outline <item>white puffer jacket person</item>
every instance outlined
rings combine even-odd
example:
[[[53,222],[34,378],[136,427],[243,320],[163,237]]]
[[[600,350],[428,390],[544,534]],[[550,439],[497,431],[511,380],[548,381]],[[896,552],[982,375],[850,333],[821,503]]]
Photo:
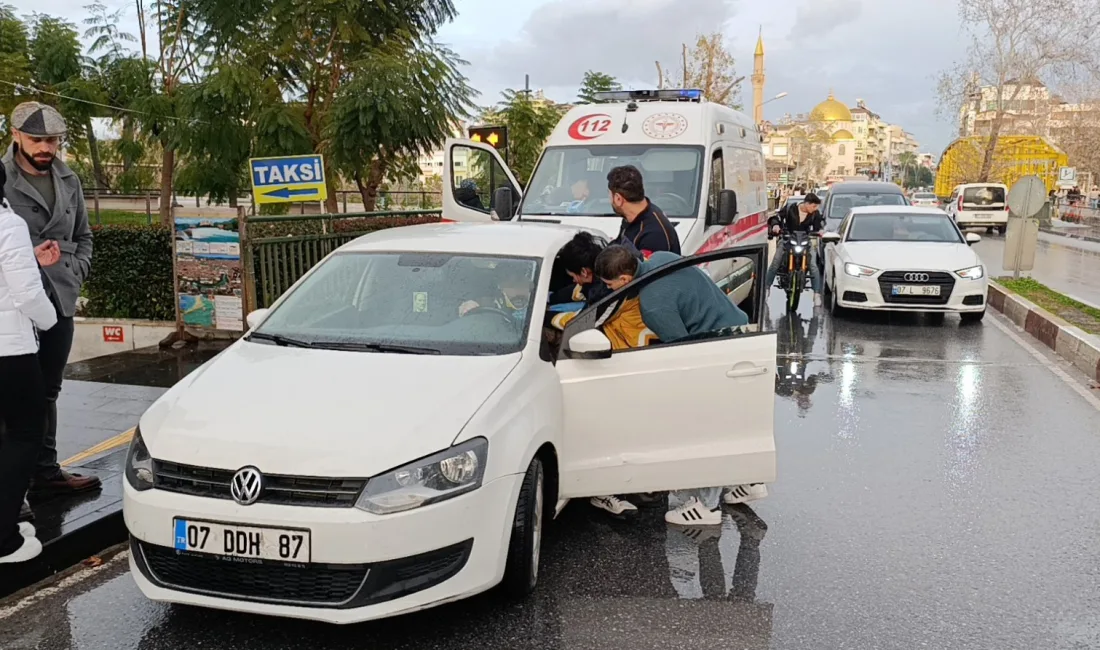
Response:
[[[44,288],[39,264],[49,266],[61,259],[57,243],[47,242],[36,249],[32,245],[27,223],[10,209],[3,196],[4,172],[0,166],[0,418],[7,432],[0,443],[0,564],[24,562],[42,553],[42,547],[31,524],[18,524],[19,512],[33,473],[45,431],[47,408],[46,393],[38,358],[38,330],[47,330],[57,323],[56,311]]]

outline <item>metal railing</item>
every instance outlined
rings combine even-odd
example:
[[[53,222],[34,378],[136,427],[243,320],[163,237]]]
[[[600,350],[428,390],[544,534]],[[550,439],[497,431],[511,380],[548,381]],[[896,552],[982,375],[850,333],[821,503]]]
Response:
[[[247,217],[244,231],[241,235],[242,261],[250,310],[269,306],[311,268],[334,250],[364,234],[385,228],[438,221],[440,210],[415,210],[326,215]]]

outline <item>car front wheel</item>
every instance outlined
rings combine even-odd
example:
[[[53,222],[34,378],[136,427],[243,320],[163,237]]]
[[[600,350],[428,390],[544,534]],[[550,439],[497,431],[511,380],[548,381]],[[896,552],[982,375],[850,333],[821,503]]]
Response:
[[[544,472],[541,460],[537,457],[531,461],[521,485],[519,499],[517,503],[509,546],[505,572],[501,585],[502,592],[510,598],[521,599],[530,594],[537,586],[545,509],[544,504]]]
[[[960,314],[960,319],[963,324],[969,324],[981,322],[985,315],[985,311],[984,309],[980,312],[967,312]]]

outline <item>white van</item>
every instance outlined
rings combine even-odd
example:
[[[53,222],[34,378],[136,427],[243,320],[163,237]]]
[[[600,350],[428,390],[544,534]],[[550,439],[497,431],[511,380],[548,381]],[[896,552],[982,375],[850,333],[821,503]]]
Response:
[[[622,221],[612,210],[605,177],[613,167],[630,164],[642,171],[647,197],[665,213],[677,230],[684,256],[750,243],[766,243],[767,189],[761,136],[750,117],[722,105],[707,102],[699,90],[650,90],[599,93],[601,103],[577,106],[568,111],[551,134],[524,193],[496,149],[486,144],[452,138],[446,144],[444,167],[443,218],[449,221],[487,221],[493,219],[550,222],[592,228],[617,238]],[[476,198],[461,182],[472,179],[477,183]]]
[[[970,183],[957,185],[944,207],[960,228],[984,227],[991,234],[995,229],[1001,234],[1006,233],[1009,213],[1007,202],[1008,189],[1007,185],[996,183]]]

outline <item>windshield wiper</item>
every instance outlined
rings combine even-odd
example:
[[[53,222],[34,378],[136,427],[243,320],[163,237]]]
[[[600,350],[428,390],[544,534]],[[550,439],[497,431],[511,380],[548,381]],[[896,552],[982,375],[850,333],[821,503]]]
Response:
[[[254,332],[248,336],[248,340],[258,339],[259,340],[270,341],[280,346],[289,347],[312,348],[316,346],[308,341],[300,340],[280,335],[272,334],[261,332]]]
[[[440,350],[432,348],[380,343],[327,341],[314,342],[311,347],[322,349],[353,351],[365,351],[387,353],[410,354],[437,355],[441,354]]]

